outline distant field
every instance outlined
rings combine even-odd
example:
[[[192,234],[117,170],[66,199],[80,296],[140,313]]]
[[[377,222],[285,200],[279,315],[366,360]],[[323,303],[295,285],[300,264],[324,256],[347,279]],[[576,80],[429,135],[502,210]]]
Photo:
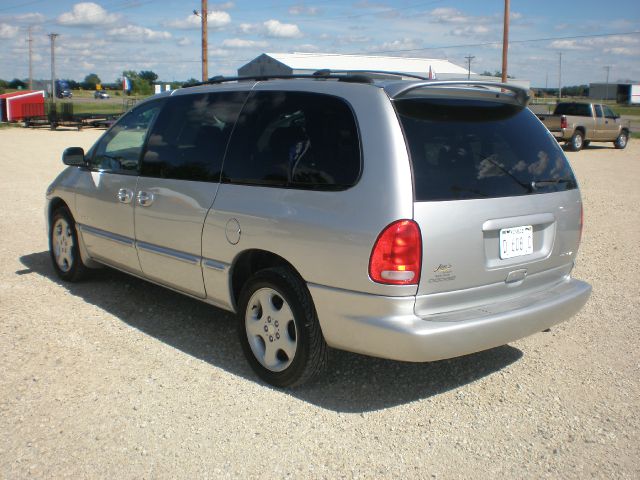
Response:
[[[100,102],[74,102],[73,107],[74,114],[94,114],[98,115],[102,114],[109,115],[118,114],[124,111],[123,103],[121,101],[115,102],[107,102],[104,101]]]

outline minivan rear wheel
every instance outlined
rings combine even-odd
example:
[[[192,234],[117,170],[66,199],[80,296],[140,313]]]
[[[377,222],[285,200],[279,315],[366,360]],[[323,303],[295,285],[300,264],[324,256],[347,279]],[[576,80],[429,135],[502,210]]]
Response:
[[[309,292],[303,281],[288,268],[278,267],[258,271],[245,285],[240,296],[238,312],[238,333],[243,350],[251,367],[261,379],[277,387],[290,387],[307,382],[320,374],[326,368],[328,348],[322,334],[315,309]]]

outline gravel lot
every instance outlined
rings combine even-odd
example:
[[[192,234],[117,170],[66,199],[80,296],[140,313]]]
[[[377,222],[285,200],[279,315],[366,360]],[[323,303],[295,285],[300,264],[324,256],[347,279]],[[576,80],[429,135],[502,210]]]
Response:
[[[552,330],[500,348],[454,360],[425,364],[406,364],[333,351],[329,373],[321,381],[294,391],[277,391],[257,381],[243,359],[230,314],[112,270],[102,270],[87,283],[68,285],[57,281],[49,261],[43,215],[45,188],[61,169],[60,155],[64,146],[90,146],[101,132],[52,131],[8,128],[0,129],[0,196],[3,210],[0,216],[0,348],[3,371],[0,375],[0,478],[192,478],[196,477],[327,478],[631,478],[640,478],[640,326],[640,141],[634,139],[623,152],[604,145],[568,155],[580,181],[585,205],[585,229],[576,275],[595,287],[589,303],[577,316]]]

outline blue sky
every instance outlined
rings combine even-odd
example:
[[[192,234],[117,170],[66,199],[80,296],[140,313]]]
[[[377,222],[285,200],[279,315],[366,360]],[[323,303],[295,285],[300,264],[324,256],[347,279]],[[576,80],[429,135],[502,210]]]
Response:
[[[209,0],[209,75],[234,75],[239,67],[264,52],[311,52],[390,55],[447,59],[459,65],[466,65],[465,55],[473,55],[472,71],[499,70],[501,65],[502,16],[504,5],[502,0],[471,1],[367,0],[338,1],[334,0],[298,1],[293,0],[237,1],[217,2]],[[0,0],[0,78],[28,77],[27,28],[32,25],[34,52],[34,78],[49,78],[50,68],[48,32],[57,32],[56,67],[57,77],[81,80],[89,73],[97,73],[104,82],[114,82],[124,70],[153,70],[165,81],[200,78],[200,22],[192,11],[200,8],[200,1],[154,0],[107,0],[92,2],[57,0]],[[628,79],[640,81],[640,32],[640,20],[640,2],[627,0],[605,1],[511,1],[509,74],[532,81],[532,86],[558,85],[558,53],[562,52],[562,85],[572,85],[606,80],[605,66],[610,66],[610,81]]]

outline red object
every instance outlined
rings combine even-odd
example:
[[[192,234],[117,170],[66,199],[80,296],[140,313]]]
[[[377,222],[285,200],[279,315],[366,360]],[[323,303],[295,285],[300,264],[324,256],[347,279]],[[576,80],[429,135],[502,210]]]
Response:
[[[33,117],[41,117],[45,115],[44,102],[44,90],[38,91],[19,91],[0,95],[0,121],[7,122],[18,121]]]
[[[560,125],[563,129],[568,127],[568,122],[566,116],[562,115],[561,118],[561,125]]]
[[[398,220],[385,228],[377,239],[372,251],[369,264],[369,274],[371,279],[378,283],[397,285],[410,285],[419,283],[421,273],[422,247],[421,234],[417,223],[412,220]]]

